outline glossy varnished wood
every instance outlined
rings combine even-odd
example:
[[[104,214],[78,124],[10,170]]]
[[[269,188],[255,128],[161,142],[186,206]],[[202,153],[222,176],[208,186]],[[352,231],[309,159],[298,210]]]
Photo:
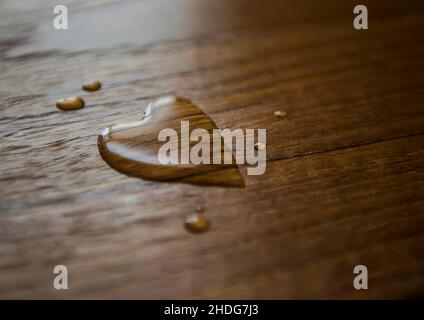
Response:
[[[354,2],[333,0],[266,1],[166,0],[88,2],[76,0],[67,2],[70,14],[70,29],[62,33],[52,28],[54,1],[44,0],[26,8],[9,1],[0,2],[0,139],[0,297],[5,298],[372,298],[403,298],[422,297],[424,284],[423,228],[424,182],[424,63],[424,4],[420,1],[367,1],[370,18],[368,31],[356,31],[352,27]],[[144,181],[115,172],[101,159],[96,140],[104,127],[137,119],[148,103],[164,95],[183,95],[201,108],[220,128],[266,128],[268,166],[264,176],[247,176],[245,167],[240,167],[246,188],[205,187],[176,183]],[[183,222],[201,206],[205,208],[203,216],[210,221],[210,229],[200,235],[186,232]],[[69,291],[53,290],[53,267],[59,263],[69,267]],[[367,265],[370,279],[368,291],[353,290],[353,267],[359,264]],[[64,112],[55,108],[56,100],[77,94],[86,101],[83,109]],[[102,82],[101,91],[81,92],[81,84],[94,78]],[[276,109],[288,113],[283,119],[273,116]]]

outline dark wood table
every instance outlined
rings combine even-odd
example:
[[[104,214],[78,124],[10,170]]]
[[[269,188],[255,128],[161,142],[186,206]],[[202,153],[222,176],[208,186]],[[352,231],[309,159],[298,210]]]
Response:
[[[230,298],[253,299],[312,298],[415,298],[424,296],[424,149],[424,1],[366,1],[369,13],[369,30],[353,29],[353,9],[357,2],[336,0],[258,1],[227,0],[63,1],[69,12],[69,30],[53,29],[53,0],[33,2],[1,1],[0,6],[0,298]],[[150,101],[172,93],[191,99],[222,128],[267,128],[267,172],[260,176],[248,176],[244,164],[240,168],[246,188],[204,187],[178,183],[146,181],[118,174],[101,159],[96,143],[99,132],[110,124],[137,118]],[[203,234],[189,234],[183,227],[184,218],[201,205],[212,226]],[[56,99],[79,94],[87,101],[84,109],[65,113],[55,108]],[[53,267],[60,264],[69,268],[69,290],[53,289]],[[355,290],[352,285],[355,265],[366,265],[369,275],[369,290]],[[102,91],[83,93],[79,86],[88,79],[102,80]],[[277,119],[274,115],[275,110],[287,111],[287,118]]]

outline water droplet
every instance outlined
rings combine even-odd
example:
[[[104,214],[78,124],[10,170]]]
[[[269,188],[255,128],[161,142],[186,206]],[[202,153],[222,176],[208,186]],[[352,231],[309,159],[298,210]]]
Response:
[[[280,110],[276,111],[275,110],[274,115],[279,118],[283,118],[287,116],[287,113],[283,111],[278,111]]]
[[[75,110],[83,108],[85,103],[84,104],[84,100],[81,97],[75,96],[74,97],[70,97],[63,99],[58,100],[56,103],[56,107],[62,110],[68,111],[69,110]]]
[[[207,230],[209,226],[209,222],[206,218],[199,214],[193,214],[195,215],[190,215],[186,217],[185,224],[186,229],[191,232],[195,233],[199,233],[203,232]]]
[[[91,92],[99,90],[101,87],[101,82],[96,80],[96,81],[87,82],[82,85],[82,89],[86,91],[90,91]]]
[[[261,143],[256,143],[254,147],[255,147],[256,150],[261,150],[259,151],[265,150],[266,147],[265,144]]]
[[[224,157],[225,147],[221,136],[213,137],[213,129],[217,128],[215,124],[201,109],[185,98],[172,96],[159,99],[149,104],[142,116],[136,121],[112,125],[104,129],[102,133],[98,138],[98,146],[101,156],[108,165],[119,172],[134,177],[157,181],[183,182],[195,184],[235,187],[244,187],[244,182],[234,161],[230,164],[207,164],[201,163],[196,165],[190,162],[182,162],[182,155],[187,153],[198,141],[188,141],[183,139],[181,120],[189,121],[190,132],[196,129],[206,129],[210,136],[208,148],[212,150],[209,157],[219,156]],[[177,143],[172,143],[168,138],[170,149],[169,154],[170,164],[159,163],[158,155],[159,149],[167,142],[158,140],[159,132],[163,129],[173,129],[178,134]],[[221,146],[220,150],[214,150],[212,144]],[[219,140],[214,144],[214,138]]]
[[[196,212],[199,213],[203,213],[205,210],[206,209],[202,206],[197,206],[195,209]]]

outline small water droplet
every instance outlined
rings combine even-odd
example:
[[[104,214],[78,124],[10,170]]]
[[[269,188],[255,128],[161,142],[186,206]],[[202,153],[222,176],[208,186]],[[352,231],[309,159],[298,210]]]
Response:
[[[98,139],[98,147],[103,160],[111,167],[120,172],[129,176],[150,180],[161,181],[184,182],[203,185],[212,185],[244,188],[244,182],[234,160],[232,164],[205,164],[182,163],[180,156],[198,142],[183,139],[181,120],[188,120],[190,132],[196,129],[205,129],[210,135],[209,147],[212,151],[214,140],[212,136],[213,129],[217,128],[215,124],[201,109],[185,98],[172,96],[159,99],[149,104],[142,116],[136,121],[112,125],[103,130]],[[163,129],[173,129],[177,134],[177,141],[168,141],[170,147],[169,156],[170,164],[162,164],[158,158],[158,152],[165,142],[158,140],[159,132]],[[222,137],[218,136],[218,146],[221,141],[221,150],[211,152],[210,157],[216,156],[224,158],[225,148]]]
[[[56,103],[56,107],[62,110],[68,111],[69,110],[75,110],[83,108],[85,104],[83,99],[81,97],[75,96],[74,97],[70,97],[58,100]]]
[[[254,146],[256,150],[261,150],[259,151],[265,150],[266,147],[265,144],[261,143],[256,143]]]
[[[82,86],[82,88],[83,90],[92,92],[101,89],[101,82],[97,80],[95,81],[85,82]]]
[[[202,206],[197,206],[195,209],[196,212],[199,213],[203,213],[205,210],[206,209]]]
[[[276,111],[275,110],[274,115],[279,118],[283,118],[287,116],[287,113],[283,111],[278,111],[280,110]]]
[[[195,233],[199,233],[203,232],[207,230],[209,226],[209,222],[206,218],[199,214],[193,214],[195,215],[190,215],[186,217],[185,224],[186,229],[191,232]]]

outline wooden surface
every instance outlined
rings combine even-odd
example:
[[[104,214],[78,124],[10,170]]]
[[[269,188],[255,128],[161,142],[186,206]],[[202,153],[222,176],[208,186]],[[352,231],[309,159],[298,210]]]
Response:
[[[369,11],[369,30],[359,32],[352,27],[354,2],[337,0],[257,1],[228,0],[62,1],[69,9],[69,31],[58,31],[52,28],[54,0],[20,2],[8,0],[0,2],[0,139],[0,298],[249,298],[413,298],[424,296],[424,212],[424,59],[424,3],[420,1],[365,1]],[[95,142],[102,129],[110,124],[134,119],[155,98],[171,94],[183,95],[200,107],[220,128],[267,128],[267,172],[261,176],[246,176],[246,167],[240,167],[247,188],[239,189],[144,181],[117,173],[102,160]],[[212,225],[207,233],[192,235],[183,228],[184,218],[201,205]],[[73,112],[63,112],[55,108],[56,99],[79,94],[86,100],[86,108]],[[353,267],[359,264],[369,267],[369,290],[353,290]],[[69,290],[53,290],[53,268],[60,263],[69,269]],[[83,81],[101,79],[104,88],[88,94],[80,90]],[[282,120],[273,116],[275,110],[287,111],[288,117]]]

